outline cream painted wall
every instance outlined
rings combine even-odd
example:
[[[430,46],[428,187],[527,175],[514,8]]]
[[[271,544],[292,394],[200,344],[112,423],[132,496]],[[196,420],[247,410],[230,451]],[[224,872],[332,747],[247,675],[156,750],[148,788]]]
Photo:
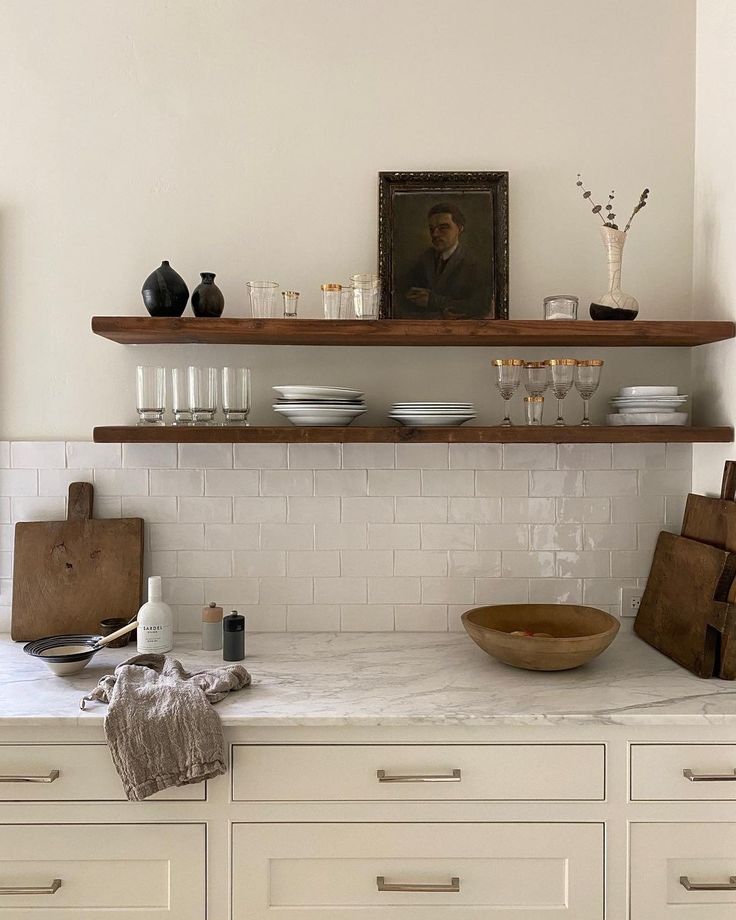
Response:
[[[733,151],[736,140],[736,5],[730,0],[697,0],[697,68],[696,167],[694,230],[694,317],[736,320],[736,183]],[[698,417],[705,422],[736,424],[736,342],[731,341],[694,350],[693,379]],[[695,491],[718,494],[724,459],[736,457],[733,445],[695,445],[693,459],[693,487]]]
[[[543,294],[572,290],[584,305],[604,289],[603,257],[594,219],[578,196],[573,182],[578,169],[601,196],[613,185],[624,209],[647,183],[652,189],[651,207],[636,220],[626,252],[624,286],[641,300],[643,317],[688,317],[690,309],[692,240],[694,0],[456,0],[300,0],[1,0],[3,130],[0,139],[0,436],[88,438],[93,425],[132,421],[134,364],[243,361],[255,370],[256,422],[272,422],[268,386],[293,381],[365,384],[377,418],[395,395],[473,396],[489,422],[501,409],[490,393],[486,351],[122,348],[90,335],[91,314],[143,313],[139,290],[144,277],[165,257],[194,285],[201,270],[216,270],[231,316],[245,314],[245,280],[268,276],[303,292],[304,312],[317,315],[320,282],[374,267],[376,258],[376,173],[382,169],[508,169],[511,183],[511,316],[538,317]],[[653,354],[646,381],[689,382],[688,355],[672,351]],[[645,352],[615,353],[596,407],[600,417],[607,393],[642,366]],[[721,181],[710,194],[725,195]]]

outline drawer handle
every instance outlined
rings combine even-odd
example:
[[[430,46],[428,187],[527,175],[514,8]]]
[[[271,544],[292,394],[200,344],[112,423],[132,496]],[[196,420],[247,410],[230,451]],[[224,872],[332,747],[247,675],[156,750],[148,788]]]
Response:
[[[697,774],[689,769],[683,769],[683,776],[691,782],[709,782],[732,781],[736,781],[736,769],[733,773],[721,774]]]
[[[710,883],[695,883],[691,882],[688,876],[681,876],[679,880],[682,887],[689,891],[736,891],[736,876],[731,876],[728,884]]]
[[[47,776],[27,775],[14,775],[0,776],[0,783],[51,783],[60,777],[60,770],[52,770]]]
[[[0,887],[0,895],[53,895],[61,887],[62,883],[61,879],[54,879],[49,887]]]
[[[460,881],[459,877],[452,877],[451,881],[449,885],[442,885],[406,883],[385,883],[385,876],[377,876],[376,880],[378,891],[385,892],[406,892],[435,893],[439,892],[452,893],[460,893]]]
[[[450,774],[418,774],[396,775],[389,775],[383,770],[377,770],[377,778],[380,783],[412,783],[435,782],[461,782],[461,769],[453,769]]]

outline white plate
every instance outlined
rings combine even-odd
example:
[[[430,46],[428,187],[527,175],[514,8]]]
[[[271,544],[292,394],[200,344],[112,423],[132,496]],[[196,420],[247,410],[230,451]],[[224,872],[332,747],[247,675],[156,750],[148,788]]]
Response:
[[[689,413],[667,412],[661,412],[659,413],[638,413],[630,414],[626,413],[610,414],[607,417],[607,425],[612,426],[653,425],[661,425],[684,426],[688,424],[689,417]]]
[[[464,402],[398,402],[393,404],[395,408],[443,408],[447,407],[454,408],[468,408],[473,407],[474,403]]]
[[[682,395],[668,396],[616,397],[612,397],[611,401],[617,403],[622,403],[636,405],[663,403],[682,402],[687,400],[688,394],[680,394]]]
[[[423,416],[406,415],[399,416],[393,415],[388,416],[403,425],[410,427],[433,427],[458,426],[475,418],[475,415],[467,415],[463,415]]]
[[[622,387],[619,392],[619,396],[624,397],[657,396],[674,396],[678,395],[678,386],[630,386],[628,387]]]
[[[323,412],[319,410],[314,410],[310,413],[301,413],[297,415],[291,415],[284,413],[280,413],[289,420],[292,424],[302,426],[348,426],[365,411],[337,414],[331,414],[327,415]]]
[[[414,409],[394,408],[389,411],[394,414],[425,415],[445,415],[450,414],[454,415],[461,414],[466,414],[470,415],[475,414],[475,410],[471,407],[467,408],[463,407],[459,407],[454,409]]]
[[[275,386],[271,388],[281,397],[285,399],[311,399],[315,398],[328,399],[355,399],[362,398],[365,393],[353,389],[341,387],[307,386]]]
[[[618,412],[630,414],[660,412],[675,412],[684,409],[684,404],[679,403],[677,404],[668,404],[664,405],[650,404],[643,406],[618,406],[614,404],[612,408]]]

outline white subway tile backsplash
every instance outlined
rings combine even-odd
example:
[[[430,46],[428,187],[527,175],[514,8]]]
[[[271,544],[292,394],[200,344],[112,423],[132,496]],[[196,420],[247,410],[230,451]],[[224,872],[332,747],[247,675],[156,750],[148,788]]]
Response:
[[[0,524],[0,550],[7,551],[12,551],[14,547],[14,526],[10,524]]]
[[[559,444],[558,449],[558,469],[597,470],[610,469],[612,465],[612,453],[610,444]]]
[[[341,575],[340,562],[340,552],[335,550],[327,551],[317,550],[287,552],[287,575],[300,577],[337,576]]]
[[[529,474],[529,495],[535,497],[555,497],[578,496],[583,495],[583,471],[575,470],[532,470]]]
[[[261,548],[265,550],[310,550],[314,548],[314,524],[296,524],[264,523],[261,527]]]
[[[340,630],[341,608],[337,605],[294,605],[290,604],[287,608],[287,630],[291,632],[335,632]]]
[[[258,551],[254,549],[250,551],[236,551],[233,555],[233,572],[235,576],[257,577],[262,576],[286,576],[286,551],[280,550],[270,550]]]
[[[425,469],[449,469],[449,452],[447,444],[396,444],[396,468]]]
[[[543,523],[554,522],[556,518],[555,513],[555,498],[528,498],[504,497],[502,503],[502,519],[504,523],[531,523],[536,522]]]
[[[63,520],[66,516],[66,499],[59,497],[11,497],[10,502],[10,518],[13,523],[21,521],[34,521]]]
[[[205,596],[203,579],[186,577],[178,578],[167,578],[162,579],[163,600],[170,605],[198,605],[203,606]]]
[[[389,576],[394,573],[394,553],[390,550],[342,550],[340,554],[341,559],[339,575],[347,576]],[[403,573],[396,571],[396,574],[418,574],[416,573]]]
[[[103,496],[101,497],[95,496],[93,507],[93,516],[96,518],[104,518],[108,519],[115,518],[120,518],[122,515],[122,498],[118,496]]]
[[[342,605],[340,609],[340,631],[347,632],[394,631],[394,605],[376,605],[360,604],[358,605]]]
[[[666,465],[666,444],[613,444],[613,468],[637,470],[642,469],[664,469]]]
[[[30,469],[0,469],[0,495],[11,497],[22,497],[35,496],[39,494],[39,471]],[[52,492],[46,494],[67,496],[67,489],[62,492]],[[41,473],[52,472],[43,469]]]
[[[582,550],[583,539],[582,534],[582,524],[533,524],[530,528],[530,549],[535,550]]]
[[[666,449],[666,465],[667,469],[685,470],[692,471],[693,449],[693,444],[684,444],[670,443],[665,445]]]
[[[649,471],[645,470],[639,471],[639,494],[643,496],[652,495],[686,495],[691,489],[691,469],[669,469],[665,470]]]
[[[529,545],[529,527],[525,524],[494,524],[488,525],[480,524],[475,526],[475,545],[478,550],[502,550],[527,549]]]
[[[8,468],[10,465],[10,441],[0,441],[0,468]]]
[[[597,606],[611,606],[620,605],[622,587],[636,587],[636,578],[586,578],[583,582],[583,604]]]
[[[194,551],[179,551],[177,562],[178,575],[186,577],[229,577],[232,573],[232,556],[231,552],[211,551],[206,552]]]
[[[395,576],[393,577],[371,577],[367,578],[368,594],[368,603],[383,604],[383,603],[404,604],[421,603],[421,581],[420,577]]]
[[[475,581],[475,605],[527,603],[529,599],[529,580],[525,578],[485,577],[477,577]]]
[[[147,495],[149,491],[148,483],[149,475],[148,470],[142,469],[94,469],[94,482],[95,492],[101,494],[127,496],[140,496]]]
[[[270,496],[268,497],[235,497],[233,505],[233,519],[235,523],[259,522],[264,523],[282,523],[287,521],[287,499],[283,496]]]
[[[341,444],[289,444],[288,449],[288,464],[290,469],[305,469],[309,470],[328,469],[339,469],[341,465]]]
[[[41,469],[62,469],[66,467],[66,442],[39,441],[15,441],[10,443],[10,466],[14,468]]]
[[[614,577],[647,577],[649,573],[651,565],[652,553],[641,551],[632,552],[620,551],[615,551],[611,553],[611,575]],[[591,576],[599,573],[590,572]]]
[[[249,577],[233,577],[227,578],[209,577],[204,579],[204,590],[205,600],[208,604],[213,599],[219,606],[240,608],[245,605],[257,604],[259,599],[259,583],[257,578]],[[225,616],[230,611],[224,609]]]
[[[261,577],[260,582],[260,602],[267,604],[313,604],[313,582],[312,578]]]
[[[189,524],[177,523],[151,523],[149,529],[151,550],[201,550],[205,549],[204,538],[204,525],[200,523]]]
[[[368,548],[373,549],[420,549],[420,524],[381,524],[371,523],[368,529]]]
[[[342,499],[342,521],[347,523],[354,522],[390,522],[394,520],[394,499],[390,497],[348,497]]]
[[[665,523],[673,528],[675,532],[679,532],[681,528],[684,514],[686,499],[686,495],[669,495],[665,497]]]
[[[664,496],[619,496],[611,499],[612,523],[664,522]]]
[[[425,497],[416,497],[398,496],[396,500],[396,521],[400,523],[446,523],[448,519],[448,498],[439,496]]]
[[[246,619],[246,629],[249,633],[272,632],[286,632],[287,605],[277,604],[266,604],[260,603],[256,605],[242,605],[237,609]]]
[[[396,467],[395,456],[395,445],[379,443],[374,444],[366,443],[351,443],[343,445],[343,469],[390,469]]]
[[[433,551],[421,550],[396,550],[393,555],[393,573],[398,576],[446,576],[448,572],[448,552],[443,550]]]
[[[260,543],[260,525],[256,523],[241,524],[219,523],[206,523],[205,528],[205,550],[235,550],[239,551],[258,550]]]
[[[454,497],[449,499],[448,514],[448,522],[453,523],[493,523],[501,521],[501,498],[497,497],[485,498],[472,498]]]
[[[556,444],[503,444],[503,469],[508,470],[554,470],[557,465],[557,455]]]
[[[215,497],[183,497],[179,499],[179,521],[185,523],[231,523],[233,515],[233,498]]]
[[[611,519],[611,504],[609,498],[585,498],[574,497],[570,498],[558,498],[556,508],[557,520],[562,523],[608,523]]]
[[[495,471],[481,471],[476,472],[476,482],[475,491],[477,496],[496,496],[500,497],[517,496],[523,497],[529,495],[529,475],[527,471]]]
[[[66,441],[66,467],[71,468],[120,468],[122,464],[122,445],[114,443],[104,444],[98,444],[91,442]]]
[[[150,495],[155,496],[173,496],[177,497],[192,496],[200,496],[204,494],[204,472],[200,470],[161,470],[155,469],[150,471]]]
[[[365,496],[367,492],[367,474],[365,470],[315,470],[315,496],[337,496],[341,497],[358,496]]]
[[[234,467],[238,469],[252,469],[256,470],[267,469],[285,469],[287,465],[287,444],[267,443],[259,444],[243,443],[233,445]]]
[[[287,500],[287,522],[292,523],[336,523],[340,521],[341,511],[340,499],[336,497],[290,496]]]
[[[173,523],[177,521],[177,499],[172,496],[162,497],[140,496],[127,496],[117,499],[120,503],[120,515],[124,517],[140,517],[149,523]],[[95,501],[95,515],[98,514],[99,501]]]
[[[451,550],[449,554],[449,575],[454,576],[468,576],[486,578],[498,578],[501,574],[501,552],[485,550]],[[435,575],[444,574],[440,571],[434,571]]]
[[[423,470],[421,476],[421,482],[422,496],[447,496],[451,497],[458,496],[473,496],[475,489],[475,473],[471,470]]]
[[[502,577],[511,578],[525,577],[530,578],[553,577],[555,573],[555,554],[551,552],[533,552],[503,551],[502,556]]]
[[[367,594],[367,579],[363,577],[316,577],[314,581],[314,604],[350,604],[365,603]]]
[[[584,551],[580,552],[556,552],[556,576],[563,578],[569,577],[576,578],[597,577],[608,578],[611,574],[611,554],[607,552],[590,551],[590,552]]]
[[[475,545],[475,529],[473,524],[421,524],[421,548],[429,550],[445,549],[452,550],[473,549]]]
[[[446,632],[448,628],[448,611],[446,605],[410,604],[397,604],[394,609],[395,631],[406,632],[426,631],[439,632]]]
[[[174,551],[149,551],[146,555],[146,569],[148,573],[158,575],[164,577],[177,575],[177,553]]]
[[[529,580],[529,603],[558,604],[582,604],[583,586],[582,580],[574,578],[534,578]]]
[[[309,496],[314,494],[314,472],[310,470],[261,470],[261,495],[266,496]]]
[[[233,467],[233,444],[221,444],[179,443],[178,448],[178,467],[184,469],[198,469],[217,468],[228,469]]]
[[[356,523],[322,524],[318,523],[315,527],[315,545],[317,549],[365,549],[368,545],[368,525],[362,522]]]
[[[501,468],[502,460],[502,445],[488,444],[451,444],[449,448],[449,465],[451,469],[488,470]]]
[[[8,497],[0,497],[0,523],[9,523],[11,520],[11,499]]]
[[[122,468],[137,469],[151,469],[155,468],[168,469],[175,469],[177,465],[177,445],[166,443],[124,443],[122,447]]]
[[[444,576],[426,576],[421,578],[421,602],[429,604],[467,604],[472,605],[474,601],[474,577]]]
[[[583,546],[585,550],[632,550],[637,548],[637,526],[631,523],[611,524],[600,524],[590,523],[583,526]]]
[[[589,496],[637,495],[638,471],[626,470],[607,470],[605,471],[586,471],[584,475],[584,495]]]
[[[7,579],[12,577],[13,561],[13,553],[11,552],[2,551],[0,554],[0,578]]]
[[[367,476],[368,494],[372,496],[419,496],[421,492],[421,470],[369,470]]]
[[[259,486],[260,480],[259,471],[250,470],[208,469],[205,473],[205,495],[226,497],[239,496],[257,496],[259,492]]]

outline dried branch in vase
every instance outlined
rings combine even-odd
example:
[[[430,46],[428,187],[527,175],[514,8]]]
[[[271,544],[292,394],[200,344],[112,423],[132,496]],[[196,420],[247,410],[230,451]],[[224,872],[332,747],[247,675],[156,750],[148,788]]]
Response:
[[[603,226],[616,230],[621,229],[615,222],[616,215],[614,211],[615,190],[612,190],[608,196],[608,200],[605,206],[596,204],[592,197],[592,192],[585,188],[580,172],[577,176],[576,186],[582,189],[582,197],[592,205],[591,209],[593,213],[598,215],[602,222]],[[633,211],[625,227],[623,232],[627,232],[631,225],[633,219],[638,212],[646,206],[650,191],[646,187],[642,192],[639,201]]]

